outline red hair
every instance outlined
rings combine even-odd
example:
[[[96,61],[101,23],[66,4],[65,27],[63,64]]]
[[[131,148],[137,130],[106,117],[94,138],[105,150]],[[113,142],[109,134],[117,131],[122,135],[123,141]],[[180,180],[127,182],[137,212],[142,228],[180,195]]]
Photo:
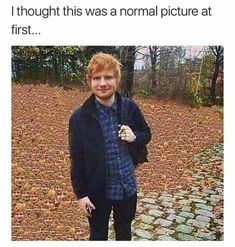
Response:
[[[121,75],[121,71],[120,66],[121,68],[121,63],[113,56],[112,55],[100,52],[100,53],[95,54],[91,59],[88,65],[86,78],[87,78],[88,83],[90,83],[91,79],[94,74],[99,72],[103,70],[110,70],[114,73],[114,77],[116,77],[118,83],[119,81],[120,83]]]

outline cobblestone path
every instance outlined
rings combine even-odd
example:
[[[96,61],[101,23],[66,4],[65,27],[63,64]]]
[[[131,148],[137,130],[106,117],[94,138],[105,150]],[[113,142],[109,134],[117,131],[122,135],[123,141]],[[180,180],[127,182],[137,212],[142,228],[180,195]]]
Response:
[[[198,240],[223,240],[223,177],[221,174],[223,174],[223,144],[215,144],[212,148],[205,151],[194,156],[195,168],[192,172],[192,182],[190,188],[184,188],[178,187],[175,193],[164,192],[160,193],[152,192],[142,192],[138,193],[138,202],[136,218],[132,225],[133,235],[133,240],[187,240],[191,241]],[[114,233],[111,219],[110,224],[110,240],[114,240]],[[220,169],[220,176],[217,175],[213,168]]]

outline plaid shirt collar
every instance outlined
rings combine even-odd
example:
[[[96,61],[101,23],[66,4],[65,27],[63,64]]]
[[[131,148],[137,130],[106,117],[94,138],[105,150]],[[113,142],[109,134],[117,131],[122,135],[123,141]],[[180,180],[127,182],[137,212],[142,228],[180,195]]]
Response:
[[[104,105],[97,101],[99,100],[95,99],[95,103],[98,111],[105,114],[109,114],[110,110],[110,109],[115,113],[117,113],[117,100],[115,96],[115,101],[113,103],[110,107]]]

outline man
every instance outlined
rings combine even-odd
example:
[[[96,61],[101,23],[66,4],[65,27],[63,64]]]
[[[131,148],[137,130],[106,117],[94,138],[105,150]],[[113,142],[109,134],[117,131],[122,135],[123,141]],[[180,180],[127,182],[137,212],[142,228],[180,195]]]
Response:
[[[117,92],[121,77],[120,64],[117,59],[108,54],[98,53],[92,57],[88,66],[87,77],[87,81],[92,93],[82,106],[75,111],[72,115],[69,122],[69,137],[71,161],[71,178],[73,189],[79,201],[79,205],[88,218],[90,229],[90,240],[108,240],[108,223],[111,212],[113,209],[114,227],[116,240],[131,240],[131,223],[134,218],[136,210],[137,189],[134,173],[134,168],[138,163],[146,161],[146,144],[150,141],[151,137],[150,130],[140,110],[134,102],[128,99],[125,99]]]

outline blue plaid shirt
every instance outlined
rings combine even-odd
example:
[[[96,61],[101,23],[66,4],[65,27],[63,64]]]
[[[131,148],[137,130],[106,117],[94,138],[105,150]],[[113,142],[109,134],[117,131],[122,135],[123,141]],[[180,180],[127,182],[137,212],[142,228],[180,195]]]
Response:
[[[134,165],[131,158],[126,146],[126,143],[119,138],[118,135],[117,109],[117,104],[116,100],[110,108],[101,104],[96,100],[96,105],[98,114],[98,118],[101,124],[103,132],[105,142],[106,152],[106,158],[108,173],[108,179],[107,198],[111,200],[122,200],[124,197],[124,190],[127,197],[129,197],[135,194],[137,189],[136,186],[136,181],[134,173]]]

